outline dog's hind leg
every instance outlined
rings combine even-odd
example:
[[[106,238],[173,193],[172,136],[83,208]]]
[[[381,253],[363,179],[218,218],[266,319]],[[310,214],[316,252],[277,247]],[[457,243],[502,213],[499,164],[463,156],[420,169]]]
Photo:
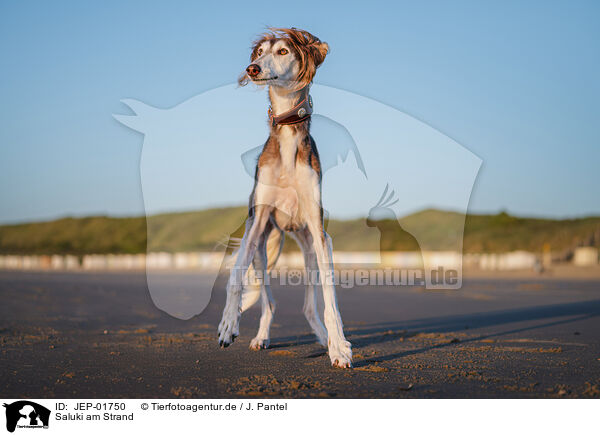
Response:
[[[312,237],[307,229],[292,234],[292,237],[296,240],[303,253],[307,280],[308,280],[305,293],[305,297],[303,311],[306,318],[316,336],[319,343],[323,346],[327,347],[327,332],[319,316],[317,306],[317,293],[319,286],[316,274],[318,271],[318,266],[315,252],[313,246]]]
[[[224,347],[229,346],[239,334],[239,321],[241,314],[241,300],[243,288],[243,283],[250,264],[254,257],[260,238],[264,231],[271,211],[271,207],[260,205],[254,207],[254,216],[247,221],[245,233],[242,239],[235,264],[231,270],[229,280],[227,286],[227,296],[226,303],[222,318],[218,328],[219,338],[219,344]]]
[[[271,293],[267,275],[268,272],[267,267],[268,262],[267,255],[267,242],[270,233],[273,228],[272,224],[268,222],[264,231],[260,238],[255,256],[253,260],[253,265],[255,272],[256,285],[260,288],[260,294],[262,310],[259,327],[256,337],[250,341],[250,348],[254,350],[260,350],[268,347],[270,342],[270,328],[275,308],[275,303]]]
[[[260,298],[260,286],[256,284],[249,284],[244,286],[242,294],[241,308],[242,314],[254,305]],[[255,271],[254,266],[248,270],[248,279],[249,283],[257,283],[258,279],[257,279]]]

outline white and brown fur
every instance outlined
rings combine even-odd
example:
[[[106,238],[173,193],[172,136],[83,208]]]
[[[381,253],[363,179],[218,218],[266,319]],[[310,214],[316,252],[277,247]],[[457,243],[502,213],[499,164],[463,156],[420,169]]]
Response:
[[[310,119],[291,125],[271,125],[269,137],[257,162],[254,188],[250,197],[248,219],[227,287],[227,298],[223,316],[218,328],[220,345],[228,347],[239,333],[239,322],[242,312],[259,298],[251,295],[251,289],[244,288],[243,282],[251,266],[258,281],[256,296],[260,296],[262,307],[259,330],[249,346],[255,350],[269,347],[269,333],[275,306],[268,283],[263,279],[281,250],[284,230],[296,240],[303,253],[307,272],[319,270],[320,285],[308,282],[305,296],[304,313],[319,342],[327,348],[333,366],[345,368],[352,366],[351,345],[345,338],[333,282],[332,249],[331,239],[324,229],[321,195],[321,169],[316,144],[309,132]],[[308,94],[316,70],[324,60],[330,47],[309,32],[293,29],[271,29],[254,44],[249,68],[259,66],[259,73],[245,74],[239,80],[241,86],[251,80],[257,84],[267,86],[273,114],[279,115],[293,108]],[[320,286],[323,291],[325,325],[321,322],[317,307],[317,291]]]

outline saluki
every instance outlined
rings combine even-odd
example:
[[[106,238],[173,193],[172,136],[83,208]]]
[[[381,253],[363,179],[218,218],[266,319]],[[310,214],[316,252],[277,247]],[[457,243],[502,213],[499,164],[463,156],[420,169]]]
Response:
[[[261,299],[262,309],[258,333],[249,346],[256,350],[269,347],[269,336],[275,305],[266,276],[281,251],[284,231],[295,239],[302,250],[308,277],[315,275],[309,272],[318,270],[318,282],[308,281],[303,311],[319,342],[327,348],[333,367],[348,368],[352,366],[351,345],[345,338],[334,287],[331,239],[324,228],[321,194],[321,170],[319,157],[315,142],[309,132],[313,104],[309,92],[316,70],[323,62],[329,50],[329,45],[306,31],[293,28],[272,28],[253,44],[249,65],[238,81],[241,87],[251,81],[257,85],[268,86],[270,134],[257,161],[254,187],[249,200],[249,211],[244,232],[227,285],[227,297],[222,319],[218,327],[219,345],[228,347],[239,334],[239,322],[242,312],[259,298],[247,294],[252,291],[244,283],[251,265],[258,284],[258,295]],[[317,311],[317,290],[322,286],[324,305],[324,326]]]

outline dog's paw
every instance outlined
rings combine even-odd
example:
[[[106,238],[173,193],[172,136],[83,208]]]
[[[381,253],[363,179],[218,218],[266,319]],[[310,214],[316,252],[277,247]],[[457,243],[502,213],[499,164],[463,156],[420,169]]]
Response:
[[[230,315],[224,314],[223,318],[220,323],[218,329],[219,346],[226,348],[227,347],[234,342],[235,338],[239,335],[239,315]]]
[[[263,339],[256,337],[251,340],[249,348],[256,351],[263,349],[267,349],[269,347],[270,341],[269,339]]]
[[[329,349],[328,351],[332,366],[338,368],[352,368],[352,353],[350,341],[342,340],[336,343],[331,340],[329,342]]]

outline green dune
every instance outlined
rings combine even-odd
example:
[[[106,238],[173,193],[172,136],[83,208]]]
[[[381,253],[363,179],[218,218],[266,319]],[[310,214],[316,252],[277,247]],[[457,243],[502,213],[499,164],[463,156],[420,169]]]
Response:
[[[65,218],[52,221],[0,226],[0,254],[69,254],[80,255],[90,253],[146,253],[146,247],[153,251],[181,252],[190,251],[209,251],[219,244],[227,241],[230,233],[243,224],[246,207],[228,207],[189,212],[161,214],[149,217],[133,217],[121,218],[101,216],[78,218]],[[600,239],[600,216],[563,220],[515,217],[505,213],[493,215],[468,215],[465,219],[463,252],[503,252],[517,250],[540,252],[546,243],[554,252],[567,257],[575,246],[592,244],[597,246]],[[388,251],[415,250],[415,238],[403,229],[419,234],[421,249],[453,249],[462,235],[453,229],[458,228],[465,217],[459,213],[432,209],[428,209],[400,218],[400,227],[395,220],[383,220],[374,222],[377,228],[369,228],[363,219],[328,221],[328,230],[334,240],[335,249],[342,251],[367,251],[381,249]],[[294,243],[286,243],[286,250],[295,249]],[[151,237],[147,236],[147,222]]]

